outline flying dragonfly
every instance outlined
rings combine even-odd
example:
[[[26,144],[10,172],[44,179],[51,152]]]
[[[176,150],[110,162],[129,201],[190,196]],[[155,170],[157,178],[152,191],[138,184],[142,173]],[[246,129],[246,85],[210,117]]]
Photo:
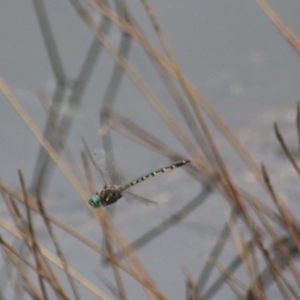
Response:
[[[147,174],[132,181],[126,184],[120,171],[118,171],[113,161],[110,157],[105,154],[103,150],[100,150],[95,153],[98,161],[100,165],[97,164],[90,151],[84,138],[82,136],[83,143],[87,153],[95,168],[100,178],[103,183],[103,187],[100,191],[95,193],[89,198],[88,202],[92,207],[97,208],[103,206],[107,206],[112,204],[116,202],[123,197],[122,193],[131,187],[148,179],[159,175],[190,163],[190,160],[182,160],[174,163],[170,165]],[[147,203],[156,203],[156,202],[133,194],[126,191],[126,195],[127,194]],[[103,166],[100,169],[99,165]]]
[[[181,160],[181,161],[174,163],[170,165],[157,170],[138,178],[126,184],[122,185],[113,184],[109,185],[104,185],[101,191],[96,193],[91,196],[88,202],[92,207],[97,208],[103,206],[107,206],[112,204],[118,201],[122,196],[123,191],[131,187],[148,179],[159,175],[190,163],[190,160]]]

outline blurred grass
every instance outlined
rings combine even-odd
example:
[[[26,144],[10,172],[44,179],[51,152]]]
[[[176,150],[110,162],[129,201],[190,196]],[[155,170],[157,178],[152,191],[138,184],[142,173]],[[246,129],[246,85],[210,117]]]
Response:
[[[80,292],[82,286],[101,299],[130,299],[126,277],[130,276],[143,290],[148,299],[167,299],[163,290],[163,282],[158,285],[137,256],[135,250],[148,245],[157,237],[189,215],[208,198],[213,190],[218,190],[227,202],[226,209],[219,207],[227,220],[209,255],[200,254],[207,262],[196,278],[185,272],[186,299],[213,299],[218,292],[219,296],[225,287],[229,287],[233,297],[241,299],[266,299],[267,288],[273,284],[282,299],[300,299],[299,287],[300,281],[299,271],[295,262],[300,250],[299,235],[299,224],[274,187],[265,166],[258,166],[206,100],[186,79],[175,59],[149,3],[145,0],[141,1],[163,50],[159,52],[149,41],[124,1],[116,0],[112,9],[106,1],[87,0],[83,1],[69,0],[79,17],[95,36],[82,64],[82,68],[73,84],[68,82],[48,16],[42,0],[33,0],[34,7],[56,82],[56,90],[50,104],[41,93],[40,99],[47,115],[46,126],[43,135],[1,78],[0,90],[41,145],[32,182],[28,188],[21,170],[18,171],[21,189],[14,190],[0,181],[0,191],[12,223],[0,218],[0,227],[21,243],[22,247],[1,235],[0,241],[5,268],[13,271],[7,272],[7,285],[1,284],[0,295],[4,300],[6,293],[14,295],[15,299],[23,299],[25,292],[31,299],[81,299]],[[113,130],[138,143],[167,157],[172,161],[189,157],[193,162],[186,170],[202,187],[201,193],[193,199],[187,199],[182,208],[172,213],[164,220],[131,243],[124,238],[120,229],[115,226],[109,209],[92,210],[87,204],[88,195],[95,192],[95,186],[87,153],[82,152],[82,162],[77,162],[66,140],[76,114],[80,110],[79,104],[84,101],[84,91],[91,77],[95,62],[105,47],[115,61],[103,101],[98,108],[100,131],[104,150],[113,157],[114,145],[110,133]],[[101,247],[64,222],[47,213],[43,204],[43,193],[56,165],[101,226],[105,245]],[[116,94],[124,76],[128,76],[159,117],[183,146],[184,153],[178,153],[143,128],[114,109]],[[72,268],[64,254],[64,241],[57,237],[52,226],[59,227],[68,235],[75,237],[77,245],[84,245],[97,253],[110,264],[114,280],[109,280],[101,276],[102,284],[106,287],[105,292]],[[239,187],[231,176],[206,122],[205,116],[209,118],[240,156],[271,200],[259,199],[247,191],[247,186]],[[181,126],[129,62],[128,58],[131,43],[136,43],[149,58],[149,65],[153,66],[186,123],[188,131]],[[298,40],[264,1],[256,1],[270,19],[274,23],[296,52],[300,49]],[[36,237],[35,218],[41,218],[56,253],[51,253]],[[275,134],[288,160],[300,176],[299,163],[294,157],[275,123]],[[117,26],[123,34],[117,49],[109,39],[109,29],[112,25]],[[235,249],[231,263],[221,255],[230,236],[234,239]],[[300,114],[298,105],[296,122],[298,145],[300,145]],[[64,114],[63,109],[65,101],[72,107],[72,114]],[[91,9],[103,18],[99,26],[94,20]],[[241,222],[251,237],[246,241],[240,227]],[[68,286],[62,285],[61,272],[66,275]],[[62,151],[67,158],[68,166],[59,158]],[[66,86],[71,86],[70,98],[65,96]],[[211,277],[214,269],[220,272],[219,278]],[[284,236],[277,235],[277,228],[283,229]],[[243,279],[239,278],[240,270],[247,274]],[[23,246],[29,251],[23,256]],[[178,267],[176,260],[173,264]]]

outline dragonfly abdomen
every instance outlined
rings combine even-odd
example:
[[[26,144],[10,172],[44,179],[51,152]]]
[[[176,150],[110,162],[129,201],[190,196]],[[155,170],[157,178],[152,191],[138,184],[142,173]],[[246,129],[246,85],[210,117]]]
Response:
[[[189,160],[183,160],[169,166],[159,169],[141,177],[129,183],[122,187],[122,191],[123,190],[127,189],[149,178],[157,176],[161,174],[172,170],[182,166],[190,162]]]

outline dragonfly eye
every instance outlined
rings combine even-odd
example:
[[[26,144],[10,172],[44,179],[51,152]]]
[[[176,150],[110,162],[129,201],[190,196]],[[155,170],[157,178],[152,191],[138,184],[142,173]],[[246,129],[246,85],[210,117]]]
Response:
[[[91,196],[88,202],[92,207],[96,208],[101,206],[100,199],[99,195],[95,194]]]

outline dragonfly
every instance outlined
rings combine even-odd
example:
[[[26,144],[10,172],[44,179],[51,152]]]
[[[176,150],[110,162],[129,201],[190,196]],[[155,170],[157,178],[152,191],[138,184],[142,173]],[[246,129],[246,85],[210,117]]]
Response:
[[[102,206],[104,207],[112,204],[118,201],[123,196],[122,193],[129,188],[148,179],[159,175],[164,173],[175,169],[190,163],[190,160],[181,160],[170,165],[159,169],[136,179],[126,184],[120,185],[112,184],[104,185],[101,191],[94,194],[90,197],[88,203],[94,208],[98,208]]]

